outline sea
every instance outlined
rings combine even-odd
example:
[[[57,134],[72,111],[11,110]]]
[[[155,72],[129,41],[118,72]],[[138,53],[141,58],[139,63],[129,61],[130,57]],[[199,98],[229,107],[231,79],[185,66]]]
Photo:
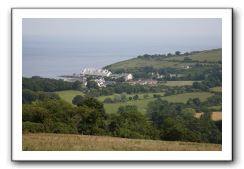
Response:
[[[88,68],[102,68],[108,65],[121,61],[137,57],[137,56],[145,54],[164,54],[168,52],[172,52],[178,50],[183,51],[187,51],[198,50],[200,47],[193,48],[186,50],[186,48],[180,48],[179,46],[175,46],[157,45],[153,44],[150,46],[138,44],[132,44],[114,45],[110,44],[102,45],[92,45],[82,46],[70,44],[69,43],[62,45],[55,45],[47,43],[41,42],[34,42],[32,41],[27,43],[23,43],[22,56],[22,76],[27,77],[38,76],[50,78],[58,78],[62,75],[70,75],[79,73],[81,69]]]

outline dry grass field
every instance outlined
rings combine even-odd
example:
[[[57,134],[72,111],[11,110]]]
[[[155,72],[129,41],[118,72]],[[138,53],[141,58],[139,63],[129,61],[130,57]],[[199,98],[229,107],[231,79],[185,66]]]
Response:
[[[211,118],[213,121],[217,121],[222,120],[222,112],[212,112],[211,114]],[[198,112],[200,113],[195,113],[194,117],[195,116],[196,118],[200,118],[203,114],[204,116],[204,112]]]
[[[222,112],[213,112],[212,111],[211,118],[213,121],[217,121],[222,120]]]
[[[199,118],[204,115],[204,112],[198,112],[197,113],[196,112],[194,116],[196,117],[194,118]]]
[[[23,150],[26,151],[221,151],[222,146],[218,144],[196,143],[190,142],[168,141],[151,140],[133,139],[122,138],[105,136],[91,136],[83,135],[61,134],[54,134],[41,133],[37,134],[23,134]]]

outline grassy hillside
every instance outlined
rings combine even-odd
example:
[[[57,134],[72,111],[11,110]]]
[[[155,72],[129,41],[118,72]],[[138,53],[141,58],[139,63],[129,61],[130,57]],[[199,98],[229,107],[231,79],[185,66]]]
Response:
[[[52,134],[23,134],[23,150],[26,151],[221,151],[222,146],[218,144],[196,143],[190,142],[168,141],[149,140],[120,138],[116,137],[100,136],[75,135],[69,134]]]
[[[182,62],[186,56],[187,57],[191,59],[194,61],[205,62],[203,61],[214,62],[221,61],[222,59],[222,50],[220,49],[213,49],[215,50],[204,51],[197,53],[192,54],[185,56],[185,55],[167,57],[163,58],[152,58],[148,59],[142,58],[135,58],[119,62],[106,66],[106,68],[107,68],[113,72],[120,69],[133,71],[133,70],[144,67],[163,68],[175,68],[182,69],[182,67],[195,64],[196,63],[188,62]]]
[[[66,90],[62,91],[59,91],[54,93],[58,94],[60,98],[70,103],[72,103],[73,98],[77,95],[84,95],[82,92],[74,90]]]
[[[188,56],[176,56],[165,59],[166,60],[170,61],[171,60],[178,60],[180,61],[184,60],[184,57],[188,57],[194,61],[201,61],[199,62],[204,61],[214,62],[221,61],[222,59],[222,50],[220,49],[214,49],[216,50],[205,51],[201,51],[203,52],[193,54]]]

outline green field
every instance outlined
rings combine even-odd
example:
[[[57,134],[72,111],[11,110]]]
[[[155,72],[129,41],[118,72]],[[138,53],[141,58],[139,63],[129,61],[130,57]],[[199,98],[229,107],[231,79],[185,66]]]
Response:
[[[148,98],[150,99],[144,99],[129,101],[125,102],[113,103],[104,103],[105,111],[108,113],[115,113],[117,112],[119,107],[122,106],[130,105],[134,105],[138,107],[138,111],[144,114],[145,113],[146,113],[148,103],[156,99],[152,98]]]
[[[205,51],[198,53],[186,56],[175,56],[173,57],[165,59],[169,61],[172,60],[176,60],[180,61],[184,60],[184,57],[188,57],[193,60],[196,61],[206,61],[204,60],[211,62],[221,61],[222,59],[222,50],[218,49],[210,51]]]
[[[182,62],[184,59],[184,57],[188,57],[194,61],[205,62],[203,61],[214,62],[221,61],[222,59],[222,50],[220,49],[216,49],[214,50],[204,51],[186,56],[173,56],[169,58],[152,59],[136,58],[131,59],[115,63],[107,66],[108,70],[114,71],[120,69],[125,69],[131,71],[135,70],[136,69],[144,67],[163,68],[178,68],[183,69],[181,68],[187,65],[192,65],[196,63],[188,62]]]
[[[215,111],[222,111],[222,106],[221,105],[217,105],[215,106],[210,106],[209,109]]]
[[[150,61],[143,59],[139,58],[127,60],[119,62],[116,63],[109,66],[109,69],[112,70],[120,69],[124,69],[124,68],[132,70],[136,68],[145,67],[163,68],[167,68],[172,67],[176,68],[179,67],[179,63],[174,62],[166,61],[150,60]]]
[[[139,98],[138,100],[126,101],[127,102],[109,103],[104,103],[104,107],[106,112],[109,113],[115,113],[119,110],[118,109],[120,106],[133,105],[137,106],[139,111],[142,113],[146,113],[148,103],[154,100],[153,94],[159,94],[162,96],[165,94],[161,93],[148,93],[149,97],[145,99],[143,97],[144,93],[140,93],[142,94],[138,94]],[[178,103],[186,103],[189,98],[198,98],[202,101],[205,101],[207,98],[212,96],[213,94],[214,93],[206,92],[193,92],[189,93],[186,93],[174,95],[166,96],[160,98],[169,102]],[[72,99],[77,95],[85,95],[81,92],[72,90],[68,90],[66,91],[62,91],[56,92],[61,98],[62,99],[70,103],[72,103]],[[114,95],[109,95],[111,96],[103,96],[97,97],[98,100],[102,102],[105,98],[109,97],[113,99],[114,97]],[[129,96],[133,96],[137,94],[130,94],[132,95],[127,94],[127,100]],[[219,107],[214,107],[217,108]]]
[[[150,97],[152,98],[136,100],[124,102],[114,103],[105,103],[104,106],[107,113],[115,113],[117,112],[119,107],[121,106],[130,105],[134,105],[138,107],[138,110],[142,113],[146,113],[148,103],[156,99],[154,98]],[[198,98],[202,101],[205,101],[207,98],[212,96],[214,94],[207,92],[194,92],[190,93],[186,93],[174,95],[162,97],[160,98],[169,102],[178,103],[186,103],[189,98]]]
[[[181,103],[186,103],[189,98],[199,98],[201,102],[202,101],[205,101],[207,98],[212,96],[214,94],[207,92],[192,92],[190,93],[185,93],[181,94],[173,95],[162,97],[163,100],[167,100],[168,102]]]
[[[148,98],[147,99],[151,98],[155,98],[152,96],[155,94],[159,95],[164,96],[164,93],[162,92],[160,93],[142,93],[130,94],[126,94],[127,99],[127,101],[129,97],[134,97],[132,96],[138,95],[139,99],[144,99],[144,95],[147,94],[148,94]],[[98,100],[103,102],[105,98],[109,98],[113,99],[115,95],[120,95],[118,94],[112,94],[114,95],[105,96],[101,96],[97,97]]]
[[[82,92],[74,90],[64,90],[66,91],[62,91],[54,92],[59,95],[60,98],[70,103],[72,103],[73,98],[77,95],[84,95]]]
[[[223,147],[219,144],[197,143],[191,142],[169,141],[152,140],[134,139],[121,138],[117,137],[101,136],[77,135],[73,134],[63,134],[39,133],[37,134],[23,134],[23,145],[22,147],[23,151],[221,151]]]
[[[162,85],[171,86],[191,86],[192,85],[194,81],[167,81],[166,83],[162,83]]]
[[[208,89],[212,92],[221,93],[222,91],[222,87],[215,87]]]

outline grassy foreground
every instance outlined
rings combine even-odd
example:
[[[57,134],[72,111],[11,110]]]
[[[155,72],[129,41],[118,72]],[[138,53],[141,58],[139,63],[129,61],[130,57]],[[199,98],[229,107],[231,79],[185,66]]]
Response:
[[[90,136],[82,135],[62,134],[58,134],[42,133],[40,134],[23,134],[23,150],[26,151],[114,151],[173,151],[221,151],[222,146],[218,144],[197,143],[189,142],[167,141],[152,140],[131,139],[103,136]]]

